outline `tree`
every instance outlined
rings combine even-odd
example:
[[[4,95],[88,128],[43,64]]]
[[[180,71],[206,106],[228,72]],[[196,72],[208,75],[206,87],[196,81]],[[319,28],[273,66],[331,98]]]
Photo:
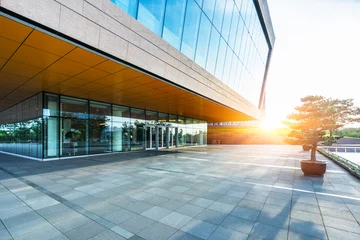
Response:
[[[335,130],[348,124],[360,121],[360,108],[354,106],[353,99],[328,99],[328,103],[329,125],[330,138],[332,138],[334,130]]]
[[[288,126],[292,130],[288,136],[300,139],[303,144],[307,144],[311,145],[311,161],[316,161],[316,151],[319,140],[320,142],[325,133],[325,130],[329,129],[329,113],[328,108],[329,104],[328,99],[322,96],[307,96],[301,99],[302,105],[295,107],[296,112],[291,114],[287,116],[287,119],[283,123]]]

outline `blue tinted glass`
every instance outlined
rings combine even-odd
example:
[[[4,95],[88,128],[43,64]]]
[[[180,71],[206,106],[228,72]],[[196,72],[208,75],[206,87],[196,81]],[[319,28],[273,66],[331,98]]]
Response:
[[[215,76],[220,80],[222,79],[223,70],[226,53],[226,49],[227,45],[223,38],[220,38],[220,42],[218,54],[216,66]]]
[[[201,17],[201,21],[200,26],[198,40],[195,60],[198,64],[204,68],[205,68],[206,61],[208,49],[209,40],[210,38],[211,24],[207,17],[206,17],[204,13],[203,13]]]
[[[234,54],[233,55],[231,67],[229,81],[229,86],[233,89],[234,89],[235,83],[236,68],[237,66],[238,60]]]
[[[196,1],[199,5],[201,7],[203,3],[203,0],[196,0]]]
[[[243,40],[244,28],[244,23],[242,19],[240,17],[237,30],[237,34],[236,39],[235,48],[234,50],[236,54],[240,57],[240,51],[243,46],[244,48],[243,43],[243,42],[242,38]]]
[[[239,13],[235,7],[231,23],[229,39],[228,41],[229,45],[232,49],[235,49],[235,43],[237,34],[237,30],[239,19]]]
[[[231,49],[228,47],[227,46],[226,57],[224,68],[223,76],[222,78],[224,83],[228,85],[229,84],[229,80],[231,67],[233,53]]]
[[[213,21],[212,21],[215,27],[220,31],[221,31],[221,29],[224,13],[225,5],[225,1],[223,0],[216,0],[215,10],[213,18]]]
[[[242,63],[239,60],[238,62],[236,72],[234,84],[234,90],[238,92],[239,92],[239,86],[241,79],[241,74],[243,67]]]
[[[201,11],[198,5],[196,4],[194,0],[188,0],[187,8],[186,10],[184,27],[183,34],[181,49],[181,52],[191,59],[193,60],[195,55],[195,51],[197,39],[197,35],[199,27],[200,21]]]
[[[220,35],[217,30],[213,27],[212,28],[210,41],[208,55],[206,66],[206,70],[212,74],[214,74],[216,63],[217,56],[218,50],[219,45]]]
[[[180,42],[185,13],[186,0],[167,0],[165,17],[164,24],[163,34],[162,38],[173,46],[178,49],[180,49]]]
[[[248,15],[248,6],[250,5],[250,1],[252,0],[243,0],[240,12],[242,17],[245,23]]]
[[[235,4],[236,4],[238,9],[240,10],[241,9],[242,1],[244,0],[235,0]]]
[[[232,0],[227,0],[226,6],[225,9],[224,18],[222,28],[222,35],[226,42],[227,41],[228,41],[229,32],[230,28],[231,21],[233,13],[233,7],[234,5]]]
[[[138,2],[138,0],[111,0],[111,2],[112,2],[119,7],[129,14],[133,17],[136,18]]]
[[[164,17],[165,3],[166,0],[155,0],[157,1],[149,0],[139,0],[138,17],[137,16],[138,21],[139,21],[151,30],[160,36],[161,34],[163,18]]]
[[[214,11],[215,4],[215,0],[206,0],[203,2],[203,6],[202,8],[205,13],[208,17],[208,18],[212,20]]]

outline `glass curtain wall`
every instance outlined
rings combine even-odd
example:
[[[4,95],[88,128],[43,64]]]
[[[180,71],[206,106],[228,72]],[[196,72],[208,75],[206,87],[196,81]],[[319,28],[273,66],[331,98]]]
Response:
[[[260,96],[265,69],[269,51],[269,47],[256,10],[253,0],[159,0],[155,1],[149,0],[110,0],[124,10],[189,58],[197,63],[224,83],[257,106]]]
[[[70,157],[91,154],[98,154],[111,152],[134,151],[146,149],[146,135],[147,127],[151,127],[154,134],[159,134],[151,138],[154,142],[157,138],[159,148],[182,146],[206,145],[207,129],[206,122],[186,117],[127,107],[46,93],[40,93],[0,113],[0,151],[8,152],[38,158],[57,158]]]
[[[0,151],[12,153],[37,158],[42,158],[42,124],[43,122],[41,117],[42,115],[41,108],[42,110],[42,94],[35,95],[0,113]]]

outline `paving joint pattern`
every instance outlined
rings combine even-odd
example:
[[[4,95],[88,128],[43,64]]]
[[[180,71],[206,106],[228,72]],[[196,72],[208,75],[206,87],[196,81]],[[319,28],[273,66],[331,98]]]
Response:
[[[300,160],[309,154],[300,151],[298,146],[220,146],[203,147],[182,149],[178,151],[143,152],[47,162],[37,162],[0,154],[0,239],[38,239],[47,240],[55,237],[66,239],[128,239],[163,240],[198,239],[214,240],[239,239],[360,239],[360,181],[330,161],[328,163],[328,171],[322,179],[303,176],[299,168]]]

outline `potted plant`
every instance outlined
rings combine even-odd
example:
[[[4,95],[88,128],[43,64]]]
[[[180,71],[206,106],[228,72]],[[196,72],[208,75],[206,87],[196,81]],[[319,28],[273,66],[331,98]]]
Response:
[[[309,160],[301,160],[301,169],[305,175],[314,176],[323,176],[326,170],[326,161],[316,161],[316,154],[318,143],[322,140],[326,130],[328,129],[329,121],[327,113],[328,104],[328,100],[321,96],[308,96],[301,99],[302,105],[295,107],[296,112],[291,114],[287,116],[287,120],[284,121],[284,124],[288,126],[292,130],[288,136],[299,139],[303,146],[304,150],[308,147],[311,152]]]
[[[326,98],[322,96],[308,96],[301,99],[302,105],[295,107],[296,112],[292,114],[288,115],[287,119],[283,123],[292,129],[290,135],[288,136],[300,140],[304,150],[311,149],[311,155],[310,160],[301,160],[301,168],[305,175],[322,176],[326,170],[326,162],[316,160],[316,155],[317,147],[319,142],[325,140],[325,144],[331,144],[334,142],[333,131],[349,123],[359,122],[360,108],[354,106],[353,99],[338,99]],[[330,136],[324,139],[325,131],[330,131]]]

